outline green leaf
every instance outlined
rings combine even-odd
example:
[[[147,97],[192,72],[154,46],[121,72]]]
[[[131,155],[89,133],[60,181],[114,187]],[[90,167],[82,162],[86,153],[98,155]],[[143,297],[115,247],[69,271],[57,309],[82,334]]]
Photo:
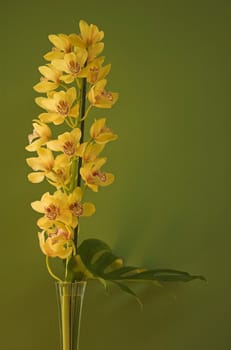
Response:
[[[116,281],[111,281],[115,284],[123,291],[135,297],[136,300],[142,309],[143,309],[143,305],[141,301],[135,292],[126,285],[120,282]]]
[[[78,248],[78,255],[71,258],[68,266],[69,276],[70,280],[80,280],[95,279],[99,281],[105,288],[107,291],[107,281],[115,284],[123,291],[135,297],[138,303],[142,306],[142,304],[136,293],[125,284],[124,283],[125,281],[148,282],[156,283],[159,287],[161,282],[188,282],[197,279],[205,280],[204,276],[196,275],[192,275],[186,272],[172,269],[145,269],[135,266],[124,266],[121,258],[114,254],[108,244],[101,240],[97,239],[87,239],[82,242]]]
[[[206,280],[203,276],[196,275],[192,275],[186,272],[170,269],[144,269],[134,266],[123,266],[123,262],[122,259],[115,255],[107,244],[101,240],[97,239],[85,239],[78,248],[78,253],[87,269],[95,276],[111,281],[148,281],[169,282],[174,281],[187,282],[196,279]]]

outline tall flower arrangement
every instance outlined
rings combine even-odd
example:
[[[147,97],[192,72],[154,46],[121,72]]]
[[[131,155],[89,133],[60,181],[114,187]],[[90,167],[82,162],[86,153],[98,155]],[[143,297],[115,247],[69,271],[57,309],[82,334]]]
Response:
[[[27,158],[27,163],[33,170],[28,176],[29,181],[33,183],[39,183],[45,180],[53,187],[53,191],[44,193],[40,199],[31,203],[33,209],[42,215],[37,222],[39,228],[38,237],[41,250],[46,256],[47,269],[55,279],[67,281],[78,281],[96,278],[106,286],[107,281],[112,281],[124,291],[134,295],[133,291],[123,282],[127,280],[186,281],[204,277],[191,275],[177,270],[163,269],[142,269],[135,266],[124,266],[123,260],[114,254],[109,246],[103,241],[96,239],[88,239],[79,244],[80,224],[80,219],[91,216],[96,212],[95,204],[84,200],[86,191],[98,192],[99,188],[112,184],[114,180],[114,175],[104,170],[107,158],[101,154],[108,143],[117,139],[117,135],[109,128],[105,117],[94,119],[94,109],[111,109],[118,99],[118,93],[109,91],[107,87],[107,77],[111,68],[110,64],[104,65],[105,56],[100,56],[104,48],[103,40],[104,32],[99,30],[97,26],[81,20],[79,24],[80,34],[67,34],[48,35],[53,47],[44,57],[48,64],[39,67],[42,78],[34,87],[35,91],[43,95],[36,98],[35,102],[42,110],[37,119],[33,120],[33,131],[29,138],[29,143],[26,148],[30,152],[35,152],[36,156]],[[64,263],[64,273],[62,277],[57,277],[51,270],[49,263],[49,257],[62,259]],[[85,130],[85,119],[90,119],[90,131]],[[58,133],[60,125],[66,125],[67,131]],[[53,126],[56,137],[52,136],[53,131],[50,126]]]

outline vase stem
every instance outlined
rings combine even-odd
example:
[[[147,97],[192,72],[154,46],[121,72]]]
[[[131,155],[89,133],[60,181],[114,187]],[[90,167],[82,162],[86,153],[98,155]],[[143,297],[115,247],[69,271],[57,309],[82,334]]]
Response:
[[[60,337],[60,350],[79,350],[79,345],[80,329],[82,310],[83,300],[86,286],[86,282],[82,281],[83,282],[57,282],[56,287],[58,306],[59,315]]]

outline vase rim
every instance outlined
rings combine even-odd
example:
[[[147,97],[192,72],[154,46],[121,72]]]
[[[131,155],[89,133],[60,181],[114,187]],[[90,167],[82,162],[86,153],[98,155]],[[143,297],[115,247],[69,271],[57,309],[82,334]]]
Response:
[[[62,285],[68,285],[77,284],[86,285],[87,283],[87,281],[85,280],[83,281],[72,281],[74,282],[66,281],[56,281],[55,284]]]

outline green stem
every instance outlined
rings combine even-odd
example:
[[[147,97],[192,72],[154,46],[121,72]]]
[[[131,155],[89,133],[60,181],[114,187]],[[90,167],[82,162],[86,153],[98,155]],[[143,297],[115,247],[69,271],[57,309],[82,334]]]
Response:
[[[86,78],[82,78],[80,82],[80,115],[79,117],[81,122],[80,123],[81,136],[80,141],[81,145],[84,141],[84,132],[85,120],[82,118],[85,116],[86,102],[86,93],[87,83]],[[81,178],[80,171],[82,164],[82,159],[83,158],[79,157],[77,172],[77,186],[81,187]],[[80,226],[77,226],[74,231],[74,242],[77,249],[78,237],[79,229],[78,227]]]
[[[93,107],[91,103],[88,107],[86,112],[82,119],[79,121],[84,121],[87,117],[92,107]]]
[[[62,332],[63,350],[71,350],[70,348],[71,344],[70,339],[70,310],[70,297],[68,294],[68,285],[63,287],[63,293],[61,302],[61,306],[62,328]]]
[[[50,257],[46,256],[46,264],[48,271],[51,276],[52,277],[56,280],[60,282],[61,282],[61,279],[54,274],[51,270],[50,266],[49,265],[49,258]]]
[[[60,83],[58,84],[66,90],[68,90],[68,87],[64,84]]]
[[[72,160],[71,169],[71,176],[70,191],[71,193],[74,189],[76,184],[76,179],[77,173],[76,175],[77,163],[77,158],[75,158]]]

